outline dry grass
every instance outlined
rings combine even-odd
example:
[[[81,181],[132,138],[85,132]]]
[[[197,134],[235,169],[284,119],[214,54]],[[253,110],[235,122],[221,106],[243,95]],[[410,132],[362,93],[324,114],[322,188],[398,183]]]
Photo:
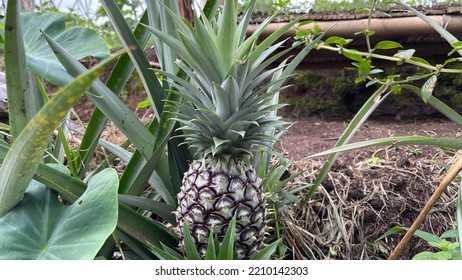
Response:
[[[281,213],[286,241],[292,251],[292,258],[300,259],[386,259],[401,238],[402,234],[395,234],[378,242],[374,241],[394,225],[410,226],[445,174],[447,164],[451,159],[451,155],[435,148],[425,148],[419,151],[414,147],[388,147],[375,151],[371,150],[345,154],[339,158],[326,179],[306,207],[300,210],[299,205],[293,205]],[[452,182],[422,226],[422,230],[438,235],[453,227],[458,187],[459,182]],[[293,171],[306,170],[303,176],[287,187],[294,188],[307,183],[312,183],[323,160],[304,159],[293,163]],[[414,238],[401,256],[402,259],[410,259],[417,253],[430,248],[419,238]]]

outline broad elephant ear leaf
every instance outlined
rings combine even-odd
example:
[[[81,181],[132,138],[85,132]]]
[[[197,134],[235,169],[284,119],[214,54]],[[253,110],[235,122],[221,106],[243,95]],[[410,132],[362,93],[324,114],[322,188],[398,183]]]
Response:
[[[19,204],[0,220],[0,259],[12,259],[16,260],[33,259],[94,259],[99,250],[116,227],[118,212],[117,192],[118,186],[118,177],[115,169],[106,169],[90,178],[86,192],[70,206],[65,206],[59,201],[57,192],[36,181],[32,181],[27,190],[23,201]]]
[[[60,63],[47,43],[40,30],[49,35],[71,54],[74,58],[79,59],[90,56],[100,60],[110,55],[109,49],[103,39],[94,31],[90,29],[79,27],[65,28],[65,15],[58,13],[48,13],[22,13],[21,18],[25,49],[28,68],[35,74],[54,84],[62,87],[69,83],[73,78]]]

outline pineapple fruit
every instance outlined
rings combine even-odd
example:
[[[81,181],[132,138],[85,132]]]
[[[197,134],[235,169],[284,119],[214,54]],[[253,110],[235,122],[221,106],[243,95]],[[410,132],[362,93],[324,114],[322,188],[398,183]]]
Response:
[[[166,72],[159,72],[172,83],[174,88],[184,99],[178,103],[179,111],[175,119],[180,123],[185,142],[199,159],[192,162],[189,169],[184,175],[181,191],[178,195],[178,207],[175,214],[178,224],[176,229],[182,246],[185,221],[200,252],[205,255],[209,234],[215,235],[221,242],[231,218],[236,217],[236,228],[235,249],[238,259],[246,259],[263,247],[266,228],[266,217],[265,196],[261,180],[257,175],[251,160],[262,146],[271,147],[277,139],[273,132],[285,130],[286,123],[273,113],[282,106],[275,101],[282,84],[288,74],[280,75],[285,65],[267,70],[269,66],[288,52],[292,48],[281,48],[284,41],[275,43],[277,39],[293,26],[296,21],[290,23],[260,42],[256,39],[273,18],[269,18],[252,34],[247,37],[246,32],[255,1],[251,2],[249,8],[238,21],[237,0],[224,1],[224,8],[211,20],[199,11],[196,15],[193,26],[171,13],[181,39],[168,35],[157,29],[150,28],[154,35],[174,50],[178,56],[177,66],[189,77],[185,80]]]
[[[245,163],[243,159],[236,157],[229,159],[211,156],[202,158],[193,162],[184,177],[181,192],[178,196],[179,205],[176,214],[179,235],[183,232],[183,222],[186,221],[191,229],[191,233],[200,253],[206,254],[208,238],[211,233],[219,237],[223,237],[231,219],[236,215],[236,233],[235,248],[238,258],[248,258],[260,248],[262,247],[266,230],[266,219],[265,196],[261,184],[261,179],[256,176],[254,167]]]

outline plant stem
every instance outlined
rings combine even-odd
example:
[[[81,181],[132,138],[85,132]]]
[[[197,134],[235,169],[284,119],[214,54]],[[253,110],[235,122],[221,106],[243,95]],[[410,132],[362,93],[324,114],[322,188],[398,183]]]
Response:
[[[369,32],[371,31],[370,26],[371,26],[372,16],[374,12],[377,0],[373,0],[368,19],[367,28],[366,32],[365,33],[366,38],[366,42],[368,49],[368,50],[371,55],[373,51],[371,47],[370,41],[370,37]]]
[[[449,169],[446,175],[441,182],[433,194],[429,199],[423,208],[414,222],[405,235],[390,255],[388,260],[396,260],[400,254],[408,244],[411,238],[423,222],[426,217],[430,211],[436,203],[449,184],[455,179],[458,174],[462,169],[462,150],[459,150],[456,158]]]
[[[413,65],[419,67],[425,68],[432,71],[436,71],[444,73],[462,73],[462,69],[457,69],[441,68],[409,59],[406,59],[384,55],[377,54],[359,51],[357,50],[349,49],[342,47],[335,47],[323,44],[319,44],[317,48],[319,49],[323,49],[340,53],[346,53],[359,55],[365,57],[370,57],[379,59],[384,60],[393,61],[399,63],[405,63]]]
[[[273,205],[274,217],[275,231],[277,240],[279,240],[281,237],[279,221],[279,217],[278,216],[279,210],[276,205]],[[283,256],[282,247],[281,249],[282,244],[281,243],[278,247],[279,257],[282,258]]]

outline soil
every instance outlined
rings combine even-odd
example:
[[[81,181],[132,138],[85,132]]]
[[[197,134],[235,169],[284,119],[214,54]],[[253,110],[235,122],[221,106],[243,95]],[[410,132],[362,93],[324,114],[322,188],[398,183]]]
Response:
[[[303,116],[297,119],[289,118],[285,120],[293,124],[282,138],[281,148],[287,151],[289,158],[296,161],[328,149],[333,147],[338,139],[349,124],[350,119],[337,117],[329,119],[312,116]],[[437,137],[450,137],[461,136],[462,132],[462,128],[449,121],[442,118],[409,119],[397,120],[392,117],[382,117],[377,119],[368,120],[352,139],[350,142],[354,142],[394,136],[419,135]]]
[[[394,226],[410,226],[445,174],[446,168],[455,151],[445,151],[432,147],[404,146],[385,146],[342,153],[335,162],[328,175],[306,206],[299,207],[309,186],[315,179],[326,157],[310,158],[313,154],[332,148],[351,119],[338,117],[329,119],[315,116],[302,116],[296,119],[289,117],[285,119],[293,124],[277,145],[277,150],[285,155],[291,162],[289,173],[302,172],[302,175],[286,186],[286,191],[293,189],[304,187],[304,191],[298,192],[299,201],[282,209],[280,219],[288,248],[285,259],[386,259],[404,234],[398,233],[377,241],[379,237]],[[408,119],[398,120],[392,116],[368,120],[353,138],[352,142],[392,136],[419,135],[462,138],[462,129],[442,118]],[[453,228],[458,186],[455,182],[450,185],[420,229],[439,236],[444,232]],[[416,254],[425,250],[433,250],[421,239],[414,237],[399,258],[410,259]],[[89,119],[93,106],[83,99],[75,107],[80,118],[85,122]],[[132,95],[124,100],[133,111],[144,97],[137,95]],[[107,134],[111,142],[122,143],[125,139],[122,134],[113,130]],[[137,112],[141,119],[151,114],[150,110],[144,109]]]

